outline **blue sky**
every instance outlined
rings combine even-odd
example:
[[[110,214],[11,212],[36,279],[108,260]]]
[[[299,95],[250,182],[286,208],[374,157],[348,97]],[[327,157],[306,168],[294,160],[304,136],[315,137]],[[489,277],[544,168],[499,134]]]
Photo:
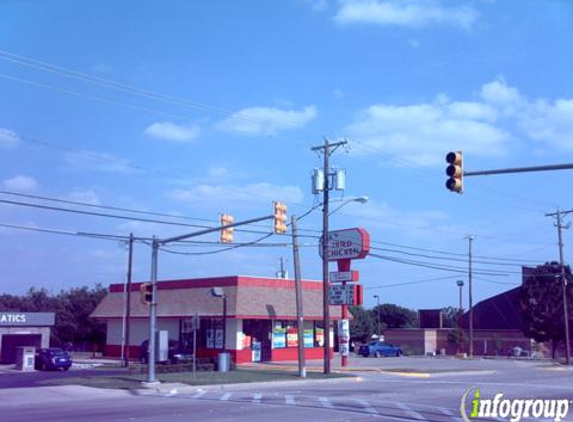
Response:
[[[240,220],[271,214],[273,200],[284,200],[291,214],[301,215],[318,202],[310,190],[310,174],[322,161],[310,148],[325,138],[349,140],[350,149],[333,154],[332,164],[347,171],[347,192],[332,194],[336,202],[367,194],[368,204],[349,203],[331,217],[331,228],[362,227],[370,231],[377,256],[353,263],[360,272],[367,306],[373,306],[375,293],[384,301],[418,309],[457,305],[456,279],[466,280],[467,235],[474,235],[475,270],[474,297],[480,300],[513,287],[520,282],[520,264],[535,264],[557,259],[557,232],[548,213],[573,207],[567,195],[573,180],[571,171],[466,178],[463,196],[445,190],[444,157],[449,150],[463,150],[466,171],[573,162],[573,59],[573,3],[563,0],[371,0],[211,1],[91,1],[0,1],[0,186],[0,200],[212,226],[223,211]],[[79,232],[164,237],[196,230],[188,227],[106,218],[0,203],[0,258],[3,293],[23,293],[31,287],[43,287],[55,292],[74,286],[116,283],[125,280],[127,253],[122,242],[25,230],[21,227]],[[289,236],[271,236],[259,247],[244,247],[207,255],[178,255],[161,252],[159,274],[162,279],[235,274],[273,276],[283,256],[292,275],[292,256]],[[318,210],[301,220],[303,277],[317,279],[322,275],[316,240],[322,223]],[[13,193],[189,217],[180,219],[47,201]],[[149,278],[150,248],[139,242],[135,247],[134,279]],[[270,231],[270,224],[260,223],[254,233],[236,232],[236,242],[250,242]],[[222,249],[211,243],[170,247],[174,251],[200,253]],[[570,258],[570,232],[564,231],[565,257]],[[216,243],[216,234],[199,239]]]

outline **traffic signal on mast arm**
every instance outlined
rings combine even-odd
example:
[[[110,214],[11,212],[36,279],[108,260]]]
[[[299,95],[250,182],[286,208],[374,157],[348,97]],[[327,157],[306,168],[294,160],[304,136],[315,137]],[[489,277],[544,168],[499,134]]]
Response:
[[[274,212],[274,232],[278,234],[282,234],[287,232],[287,207],[284,203],[280,202],[273,202]]]
[[[446,156],[446,160],[449,164],[446,169],[446,173],[449,178],[446,182],[446,186],[448,190],[458,193],[462,193],[463,189],[463,155],[461,151],[455,151],[449,152]]]
[[[143,283],[140,285],[141,297],[141,302],[146,305],[151,305],[153,302],[153,285],[150,283]]]
[[[221,229],[220,238],[220,243],[233,243],[233,238],[234,228],[225,228]],[[234,217],[228,214],[221,214],[220,218],[220,222],[221,226],[226,226],[234,223]]]

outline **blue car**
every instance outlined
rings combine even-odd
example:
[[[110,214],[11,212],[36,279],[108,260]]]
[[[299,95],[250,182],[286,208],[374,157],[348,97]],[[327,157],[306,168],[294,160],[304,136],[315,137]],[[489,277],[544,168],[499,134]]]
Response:
[[[373,341],[365,345],[361,345],[359,348],[358,354],[365,357],[380,357],[384,356],[386,357],[393,356],[398,357],[402,355],[402,350],[398,347],[391,344],[380,341]]]
[[[72,360],[70,356],[67,352],[60,348],[42,348],[37,351],[35,357],[35,369],[42,370],[57,370],[62,369],[66,371],[72,366]]]

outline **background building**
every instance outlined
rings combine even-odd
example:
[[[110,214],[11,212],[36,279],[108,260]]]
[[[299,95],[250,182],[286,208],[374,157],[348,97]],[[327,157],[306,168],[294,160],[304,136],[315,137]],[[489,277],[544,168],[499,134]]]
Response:
[[[50,339],[50,327],[54,326],[55,318],[55,314],[47,312],[35,313],[4,311],[0,313],[0,362],[5,363],[14,363],[16,360],[17,347],[24,346],[32,346],[38,349],[44,347],[49,347]]]

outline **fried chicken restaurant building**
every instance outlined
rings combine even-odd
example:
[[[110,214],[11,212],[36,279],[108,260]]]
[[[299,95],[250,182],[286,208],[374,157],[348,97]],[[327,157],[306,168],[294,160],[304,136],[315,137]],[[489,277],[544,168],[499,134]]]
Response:
[[[273,361],[296,360],[299,337],[296,327],[295,285],[293,280],[242,276],[223,277],[159,281],[157,285],[157,330],[167,331],[170,341],[177,342],[179,346],[192,349],[194,321],[196,315],[199,320],[199,327],[196,332],[198,358],[215,356],[224,348],[237,364],[255,361]],[[302,281],[304,326],[303,341],[306,359],[321,359],[324,355],[324,340],[322,282]],[[107,336],[104,354],[108,356],[120,356],[124,342],[126,290],[123,284],[112,284],[107,295],[90,316],[107,322]],[[132,283],[130,291],[130,315],[129,356],[134,359],[138,356],[140,344],[148,338],[149,307],[141,301],[140,283]],[[330,344],[334,346],[334,322],[341,319],[341,306],[330,306],[331,327],[330,331]],[[211,293],[214,287],[223,292],[223,297],[216,297]],[[224,301],[226,301],[226,318],[224,314]]]

